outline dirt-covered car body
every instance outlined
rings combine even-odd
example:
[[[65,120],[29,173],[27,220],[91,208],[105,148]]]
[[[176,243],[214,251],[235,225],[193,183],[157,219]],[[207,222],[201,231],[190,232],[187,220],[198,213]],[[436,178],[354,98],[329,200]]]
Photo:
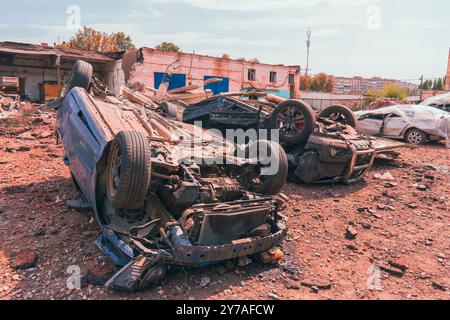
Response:
[[[424,105],[397,105],[395,106],[387,107],[374,110],[362,111],[356,112],[357,120],[357,130],[364,134],[381,137],[404,140],[409,143],[414,144],[423,144],[429,141],[449,140],[450,134],[450,116],[448,112]]]
[[[247,129],[279,129],[281,143],[288,156],[289,166],[293,179],[308,183],[325,183],[336,182],[353,183],[361,180],[365,173],[372,165],[376,154],[371,141],[366,137],[357,133],[351,125],[331,120],[327,117],[317,117],[311,107],[305,102],[298,100],[285,100],[278,104],[269,102],[263,102],[256,100],[243,100],[228,96],[222,97],[213,97],[185,108],[182,121],[193,123],[200,121],[204,127],[222,129],[238,128]],[[279,126],[280,121],[275,118],[288,117],[290,112],[293,120],[292,122],[285,121],[283,129]],[[299,138],[293,139],[288,135],[283,140],[283,132],[286,128]],[[351,122],[353,118],[350,110],[343,106],[339,106],[347,115]],[[295,115],[289,110],[291,106],[299,110]],[[299,111],[303,110],[303,114]]]
[[[168,265],[188,265],[197,266],[269,251],[280,243],[287,233],[286,220],[281,211],[284,203],[281,196],[262,195],[249,191],[250,187],[243,182],[247,174],[254,174],[255,165],[248,160],[232,156],[225,162],[216,161],[224,157],[224,151],[218,152],[212,141],[217,142],[219,138],[210,136],[190,125],[168,119],[133,103],[127,103],[114,97],[98,98],[87,92],[84,88],[74,87],[66,95],[57,115],[57,131],[65,150],[64,161],[69,167],[76,187],[81,193],[83,202],[92,209],[103,234],[97,241],[97,245],[120,266],[124,267],[106,284],[113,288],[130,291],[142,289],[162,277]],[[135,167],[142,170],[137,174],[131,170],[131,183],[141,179],[140,175],[149,175],[150,182],[131,193],[126,201],[118,205],[120,194],[111,194],[111,188],[118,192],[125,181],[126,163],[130,165],[124,153],[131,149],[131,156],[147,161],[145,166]],[[136,192],[145,195],[139,205],[127,207],[136,196]],[[201,151],[202,162],[193,161],[190,152]],[[119,137],[131,139],[131,144],[118,145]],[[138,141],[147,148],[135,148]],[[148,151],[152,161],[143,156]],[[226,146],[231,145],[222,139]]]

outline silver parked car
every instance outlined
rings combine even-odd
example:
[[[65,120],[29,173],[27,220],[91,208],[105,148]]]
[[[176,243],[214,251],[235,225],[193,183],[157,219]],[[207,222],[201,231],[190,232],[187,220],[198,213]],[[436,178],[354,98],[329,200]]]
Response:
[[[355,113],[357,120],[357,130],[361,133],[372,136],[379,136],[387,138],[404,140],[408,143],[417,145],[424,144],[430,141],[446,140],[448,146],[450,139],[450,113],[429,106],[421,105],[395,105],[374,110],[360,111]]]

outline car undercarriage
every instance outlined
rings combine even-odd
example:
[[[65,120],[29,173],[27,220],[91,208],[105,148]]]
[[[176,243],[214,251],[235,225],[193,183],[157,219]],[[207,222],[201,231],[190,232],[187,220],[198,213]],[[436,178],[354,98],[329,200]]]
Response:
[[[263,130],[280,129],[279,139],[288,156],[291,179],[307,183],[320,183],[341,182],[348,184],[360,181],[363,177],[366,171],[372,167],[376,154],[371,140],[355,131],[356,120],[351,110],[343,106],[331,106],[317,116],[310,106],[305,102],[298,100],[286,100],[276,97],[265,95],[266,101],[254,100],[243,100],[229,96],[221,97],[213,97],[198,103],[187,106],[184,110],[183,120],[188,123],[201,123],[204,127],[224,130],[234,128]]]
[[[98,247],[122,268],[107,283],[107,287],[125,291],[134,291],[144,289],[164,276],[169,265],[198,266],[267,252],[274,257],[280,256],[276,248],[287,234],[286,219],[282,212],[287,197],[279,193],[287,178],[287,158],[279,145],[269,141],[261,141],[245,146],[248,155],[256,149],[257,155],[253,158],[239,157],[236,153],[237,146],[194,126],[167,118],[150,107],[133,103],[127,99],[115,97],[105,92],[99,95],[99,87],[92,83],[92,66],[80,60],[75,66],[57,116],[58,137],[63,143],[65,152],[64,161],[69,167],[75,184],[81,195],[77,202],[71,202],[74,209],[91,208],[103,233],[96,242]],[[262,172],[265,165],[260,160],[260,151],[266,147],[282,168],[277,173],[265,176]]]

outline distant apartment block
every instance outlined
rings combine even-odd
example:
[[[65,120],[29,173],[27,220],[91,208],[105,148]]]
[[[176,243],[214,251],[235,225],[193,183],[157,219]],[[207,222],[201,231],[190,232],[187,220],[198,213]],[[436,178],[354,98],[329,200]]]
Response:
[[[334,77],[333,93],[340,94],[366,94],[369,89],[380,90],[385,86],[389,84],[397,84],[401,87],[413,91],[418,89],[418,85],[402,81],[391,79],[384,79],[379,77],[365,78],[356,76],[354,77]]]

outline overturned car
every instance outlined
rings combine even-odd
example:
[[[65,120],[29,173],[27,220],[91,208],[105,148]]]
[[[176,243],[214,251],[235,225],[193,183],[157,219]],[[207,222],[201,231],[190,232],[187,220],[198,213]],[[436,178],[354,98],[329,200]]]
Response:
[[[225,94],[210,98],[195,104],[191,104],[184,108],[183,121],[189,123],[195,123],[199,121],[206,127],[224,130],[231,128],[253,129],[260,130],[277,130],[281,144],[288,155],[289,167],[292,173],[291,178],[306,183],[320,183],[341,182],[348,184],[360,181],[372,166],[376,155],[372,140],[367,137],[357,133],[355,129],[356,121],[355,117],[350,109],[341,105],[330,106],[317,115],[309,104],[300,100],[287,100],[271,95],[264,95],[265,100],[244,100]],[[166,103],[165,109],[170,111],[177,109],[170,103]]]
[[[92,79],[92,66],[79,60],[75,65],[65,92],[64,100],[57,113],[57,131],[65,149],[64,161],[70,168],[74,184],[81,195],[80,201],[69,203],[75,208],[90,207],[103,233],[96,243],[121,269],[107,283],[108,287],[119,290],[132,291],[143,289],[163,277],[170,265],[198,266],[260,253],[279,256],[275,248],[287,234],[286,219],[281,213],[286,199],[282,194],[277,196],[286,181],[287,173],[287,158],[282,148],[273,141],[260,141],[240,147],[188,124],[169,119],[158,113],[150,106],[139,105],[111,95],[97,87]],[[272,166],[275,161],[277,170],[267,171],[267,166]],[[225,147],[217,148],[218,141]]]

